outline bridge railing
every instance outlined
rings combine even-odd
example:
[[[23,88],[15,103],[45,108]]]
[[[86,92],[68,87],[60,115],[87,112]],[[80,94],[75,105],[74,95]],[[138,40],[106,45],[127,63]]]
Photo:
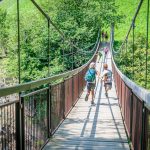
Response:
[[[145,61],[143,60],[139,60],[145,62],[145,68],[147,72],[145,72],[145,77],[143,80],[145,83],[145,87],[147,87],[148,76],[147,64],[148,66],[148,61],[147,56],[148,58],[149,38],[149,0],[141,0],[139,4],[136,12],[133,18],[131,25],[124,42],[123,43],[118,53],[117,52],[118,58],[119,58],[121,54],[124,54],[125,58],[129,58],[130,62],[123,62],[125,64],[120,63],[121,67],[116,65],[116,64],[114,60],[115,54],[113,50],[113,38],[114,33],[112,31],[111,38],[111,44],[112,54],[114,54],[114,57],[112,57],[112,66],[115,82],[118,97],[126,129],[129,138],[129,142],[133,150],[149,150],[150,148],[150,91],[147,90],[141,87],[132,81],[136,79],[136,74],[143,72],[141,71],[143,70],[135,70],[135,65],[136,67],[137,63],[135,60],[135,54],[138,52],[137,47],[140,48],[138,44],[139,43],[135,43],[136,39],[140,38],[140,35],[138,36],[137,32],[140,26],[139,24],[141,19],[143,24],[145,28],[141,28],[145,31],[144,36],[146,40],[142,40],[143,44],[141,48],[141,50],[144,46],[144,51],[142,51],[141,52],[137,57],[141,58],[138,56],[145,52]],[[127,72],[124,72],[125,68],[130,67],[128,66],[132,66],[131,72],[130,72],[133,76],[132,75],[130,79],[126,76]],[[143,12],[148,15],[144,18],[141,18],[141,12]],[[140,64],[138,69],[141,67]],[[140,17],[137,16],[139,15]]]
[[[61,82],[56,84],[50,84],[49,87],[44,89],[33,92],[29,94],[25,95],[22,96],[21,101],[23,104],[23,109],[24,109],[21,116],[24,118],[20,119],[23,121],[22,125],[23,125],[22,129],[24,129],[23,134],[23,140],[25,145],[24,149],[28,149],[28,147],[32,149],[40,149],[46,142],[51,135],[53,135],[56,130],[59,126],[61,122],[65,119],[69,112],[77,101],[81,94],[85,86],[84,76],[88,68],[88,64],[80,71],[70,77],[65,79]],[[97,56],[96,54],[92,59],[91,61],[95,61]]]
[[[77,69],[56,77],[52,77],[48,79],[44,79],[40,84],[40,81],[34,81],[34,83],[29,83],[27,86],[22,84],[17,86],[0,89],[0,96],[6,96],[10,94],[23,91],[24,92],[30,89],[35,91],[27,94],[21,94],[20,101],[19,100],[2,104],[0,107],[0,114],[1,112],[0,121],[1,130],[0,135],[1,136],[0,143],[0,149],[7,149],[37,149],[35,150],[41,149],[48,140],[50,136],[54,134],[55,130],[59,127],[60,123],[64,120],[67,115],[77,101],[81,94],[85,86],[84,76],[89,66],[90,62],[96,61],[97,55],[97,51],[99,47],[99,43],[98,41],[97,46],[95,53],[89,62]],[[35,87],[39,87],[45,83],[48,87],[39,90],[35,90]],[[55,79],[62,79],[63,76],[63,81],[59,82],[56,84],[50,84]],[[33,84],[33,88],[31,88],[32,84]]]
[[[146,113],[145,110],[146,108],[144,104],[143,98],[139,98],[132,88],[133,87],[128,86],[128,85],[120,75],[116,69],[116,67],[113,63],[113,71],[116,87],[118,97],[120,106],[121,108],[122,114],[127,132],[129,138],[132,144],[132,148],[137,150],[141,150],[145,145],[144,141],[144,137],[146,134],[147,133],[150,134],[150,133],[148,133],[148,129],[146,132],[144,129],[145,124],[147,126],[145,122],[145,117]],[[147,111],[150,112],[149,108]],[[147,118],[148,120],[150,119],[148,118]],[[147,137],[148,139],[150,138],[148,137]],[[141,92],[143,91],[138,91]],[[137,87],[138,89],[138,86]]]
[[[19,118],[18,109],[16,108],[19,108],[19,101],[15,101],[11,102],[3,104],[0,105],[0,149],[16,149],[16,141],[19,140],[18,138],[18,134],[21,132],[18,129],[18,125],[19,121],[18,123]]]
[[[113,71],[116,87],[118,97],[120,106],[121,107],[122,115],[124,120],[127,133],[131,143],[132,148],[136,150],[149,150],[150,146],[150,109],[149,104],[147,104],[144,97],[148,97],[146,99],[146,101],[149,100],[150,96],[150,92],[147,91],[139,87],[133,83],[132,84],[134,85],[132,86],[129,84],[128,83],[133,81],[131,81],[124,76],[122,76],[120,72],[119,73],[117,68],[113,63],[112,68],[113,66]],[[139,97],[139,96],[142,91],[142,93],[143,97]]]

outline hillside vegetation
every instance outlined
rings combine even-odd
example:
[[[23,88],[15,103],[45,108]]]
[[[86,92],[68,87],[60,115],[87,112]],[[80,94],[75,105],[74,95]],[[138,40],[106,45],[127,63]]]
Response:
[[[139,2],[139,0],[114,0],[116,1],[116,5],[118,9],[117,8],[118,13],[122,15],[123,16],[122,18],[122,22],[120,24],[116,25],[115,26],[115,40],[119,40],[123,41],[124,40],[127,33],[131,24],[132,19],[134,15]]]
[[[40,7],[49,15],[51,19],[56,25],[65,35],[74,44],[83,51],[79,51],[62,38],[56,29],[50,24],[49,35],[48,34],[48,24],[47,20],[38,10],[31,1],[24,0],[20,0],[20,49],[21,83],[42,78],[56,74],[79,67],[84,63],[93,55],[85,52],[89,51],[92,47],[96,40],[98,31],[100,27],[105,28],[110,26],[111,22],[119,22],[121,17],[117,13],[117,8],[114,0],[105,1],[101,0],[97,1],[97,0],[90,1],[90,0],[43,0],[36,0]],[[13,77],[18,78],[18,50],[17,11],[17,7],[16,0],[5,0],[0,3],[0,48],[1,58],[3,63],[2,70],[5,70],[3,74],[4,77]],[[50,48],[48,50],[48,36],[50,41],[49,44]],[[76,55],[72,55],[73,52]]]
[[[115,55],[115,59],[116,61],[118,66],[121,70],[124,73],[131,79],[137,83],[139,85],[148,89],[150,89],[150,68],[149,70],[150,62],[150,32],[148,33],[149,37],[148,42],[148,50],[147,47],[147,7],[148,1],[144,0],[140,10],[135,21],[134,36],[134,46],[133,43],[133,28],[128,36],[127,43],[123,45],[121,51],[118,51],[120,47],[120,46],[124,40],[127,33],[131,24],[132,19],[134,15],[134,13],[138,5],[139,1],[135,1],[130,1],[126,6],[127,1],[118,2],[118,6],[120,4],[119,10],[122,15],[126,16],[124,20],[125,20],[124,23],[118,25],[118,26],[115,31],[115,42],[114,49],[119,52]],[[146,65],[146,58],[147,60],[147,68]],[[147,77],[146,75],[147,72]]]

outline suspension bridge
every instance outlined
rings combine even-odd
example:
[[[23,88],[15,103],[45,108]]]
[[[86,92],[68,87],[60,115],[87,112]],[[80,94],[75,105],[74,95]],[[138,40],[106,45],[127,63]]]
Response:
[[[45,147],[44,150],[53,149],[85,149],[94,150],[98,149],[102,150],[106,149],[111,150],[116,149],[121,150],[130,150],[122,118],[120,110],[117,96],[115,88],[115,84],[113,82],[113,88],[109,93],[109,97],[105,97],[105,89],[102,81],[97,78],[97,85],[95,91],[95,104],[91,106],[91,97],[88,102],[85,101],[86,89],[85,88],[78,101],[73,108],[69,114],[60,126],[50,141]],[[107,63],[111,70],[111,54],[110,53],[106,56],[101,57],[101,60],[96,59],[96,69],[101,71],[102,73],[103,69],[103,63]],[[99,48],[102,49],[104,48]]]
[[[113,49],[114,39],[114,27],[112,24],[109,44],[102,42],[100,30],[93,49],[90,51],[81,50],[69,40],[65,36],[53,22],[40,6],[33,0],[31,1],[38,11],[46,18],[47,24],[47,35],[48,43],[47,47],[48,73],[49,75],[50,57],[49,51],[50,47],[50,24],[61,36],[65,45],[68,44],[73,48],[69,54],[73,63],[75,52],[72,50],[75,49],[78,54],[83,56],[87,53],[91,56],[83,65],[74,69],[74,65],[72,62],[72,70],[64,72],[64,73],[34,81],[21,84],[20,63],[20,52],[21,48],[20,35],[20,30],[19,1],[17,1],[17,15],[18,47],[18,76],[19,80],[17,85],[0,88],[0,98],[3,99],[7,98],[7,100],[0,104],[0,149],[5,150],[37,150],[42,149],[47,150],[52,149],[70,149],[105,150],[103,149],[112,150],[127,150],[131,149],[136,150],[150,150],[150,92],[147,90],[139,86],[126,76],[117,66],[114,59],[115,55],[119,53]],[[88,69],[91,62],[96,62],[96,67],[101,73],[103,69],[103,63],[106,62],[113,73],[113,86],[107,97],[105,95],[103,83],[99,78],[96,79],[96,83],[94,105],[90,103],[90,97],[88,101],[84,101],[86,92],[84,76]],[[134,66],[135,34],[135,23],[139,13],[143,5],[143,0],[141,0],[138,6],[125,40],[122,45],[119,52],[124,53],[128,51],[128,43],[132,41],[133,74],[135,74]],[[146,39],[145,44],[146,58],[145,87],[147,87],[148,76],[147,78],[149,39],[149,0],[144,0],[148,3],[146,11],[147,12],[146,25]],[[109,54],[105,57],[102,50],[105,45],[109,48]],[[102,56],[98,54],[102,52]],[[64,51],[63,52],[63,56],[65,56]],[[60,81],[55,83],[54,81]]]

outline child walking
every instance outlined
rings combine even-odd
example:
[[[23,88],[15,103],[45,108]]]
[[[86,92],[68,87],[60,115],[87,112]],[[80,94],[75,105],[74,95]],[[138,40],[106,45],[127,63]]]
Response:
[[[104,71],[102,73],[101,77],[104,82],[105,92],[106,97],[108,97],[108,91],[111,90],[112,86],[112,71],[108,69],[108,65],[106,64],[103,65]]]

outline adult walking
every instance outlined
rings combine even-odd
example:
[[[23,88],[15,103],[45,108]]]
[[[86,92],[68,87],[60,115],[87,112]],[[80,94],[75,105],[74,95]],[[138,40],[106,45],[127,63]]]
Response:
[[[88,101],[88,99],[91,92],[92,97],[91,104],[94,104],[94,98],[95,94],[94,96],[94,91],[96,83],[96,75],[100,76],[99,75],[99,73],[96,69],[96,66],[94,62],[92,62],[89,67],[88,71],[86,72],[85,79],[87,83],[86,85],[87,89],[87,93],[85,97],[85,101]]]
[[[104,49],[105,57],[106,57],[109,49],[107,48],[109,47],[104,47]]]

